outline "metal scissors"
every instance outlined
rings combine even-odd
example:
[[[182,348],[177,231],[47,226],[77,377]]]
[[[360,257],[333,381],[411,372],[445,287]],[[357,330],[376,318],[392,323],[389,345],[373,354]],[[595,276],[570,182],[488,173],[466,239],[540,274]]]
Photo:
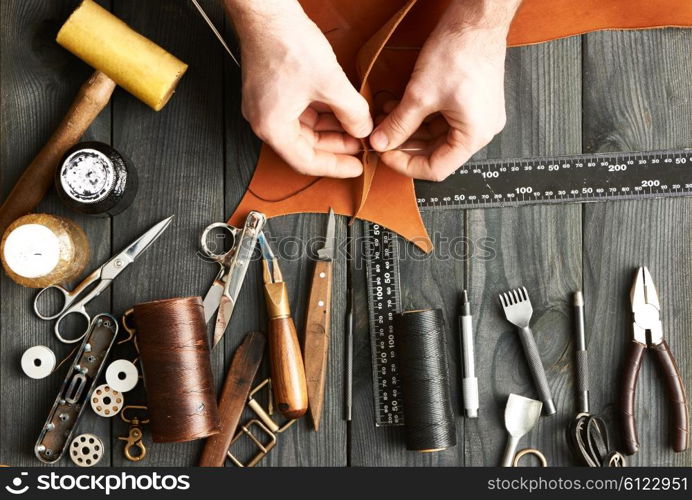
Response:
[[[248,214],[243,228],[236,228],[225,223],[215,223],[208,226],[201,235],[201,248],[206,256],[220,265],[220,271],[206,295],[203,303],[204,307],[205,321],[209,322],[214,313],[218,310],[214,332],[213,347],[222,339],[229,323],[250,262],[252,258],[258,239],[266,222],[266,216],[259,212],[253,211]],[[209,248],[209,240],[210,232],[217,229],[226,230],[233,238],[233,244],[230,250],[223,252],[218,252],[216,248]]]
[[[57,319],[54,328],[55,334],[60,341],[70,344],[78,342],[87,334],[91,320],[86,310],[86,305],[101,294],[124,269],[132,263],[165,231],[172,221],[172,216],[158,223],[119,253],[91,273],[78,285],[71,292],[59,285],[52,285],[41,290],[37,295],[34,301],[34,310],[38,317],[44,320],[50,320]],[[61,309],[57,313],[47,314],[41,311],[41,303],[49,302],[49,299],[40,300],[48,290],[57,290],[62,294],[64,301]],[[68,316],[76,316],[87,320],[84,329],[78,337],[72,338],[64,338],[64,332],[61,328]]]

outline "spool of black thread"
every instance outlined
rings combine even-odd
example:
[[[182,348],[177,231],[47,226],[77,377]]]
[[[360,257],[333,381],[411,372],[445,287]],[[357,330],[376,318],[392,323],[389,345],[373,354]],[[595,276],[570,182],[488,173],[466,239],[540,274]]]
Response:
[[[89,215],[115,215],[125,210],[133,201],[137,192],[138,182],[136,170],[130,161],[109,145],[99,142],[84,142],[76,145],[68,151],[56,172],[55,183],[58,194],[62,202],[72,210]]]
[[[408,449],[423,452],[431,452],[440,451],[456,445],[456,433],[454,413],[452,408],[443,313],[440,309],[431,309],[405,312],[395,316],[395,331],[399,360],[405,415],[405,435]]]

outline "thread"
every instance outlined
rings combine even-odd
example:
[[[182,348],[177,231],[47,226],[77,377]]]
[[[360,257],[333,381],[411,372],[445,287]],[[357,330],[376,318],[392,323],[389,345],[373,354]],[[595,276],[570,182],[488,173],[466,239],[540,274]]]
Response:
[[[134,200],[138,186],[137,174],[132,162],[109,145],[99,142],[83,142],[69,149],[56,172],[55,179],[56,190],[61,201],[72,210],[89,215],[117,215],[126,209]]]
[[[84,270],[89,258],[89,244],[85,233],[77,224],[68,219],[46,214],[29,214],[14,221],[7,229],[0,244],[0,251],[3,266],[8,276],[19,285],[31,288],[42,288],[55,284],[72,281],[77,278]]]
[[[154,442],[181,442],[204,438],[220,432],[219,418],[210,360],[210,352],[201,297],[189,297],[155,301],[134,305],[134,321],[150,416],[150,428]]]
[[[443,312],[439,309],[429,309],[396,314],[394,323],[396,342],[399,358],[404,407],[406,443],[409,450],[428,452],[440,451],[456,445],[456,433],[454,413],[452,407]]]

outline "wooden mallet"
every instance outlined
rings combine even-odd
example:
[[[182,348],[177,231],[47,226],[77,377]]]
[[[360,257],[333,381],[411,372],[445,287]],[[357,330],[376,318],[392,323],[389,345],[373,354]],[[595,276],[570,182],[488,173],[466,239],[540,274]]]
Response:
[[[96,69],[89,79],[84,83],[60,125],[21,176],[0,209],[0,237],[14,220],[34,210],[51,187],[57,166],[69,148],[76,144],[97,116],[109,102],[117,84],[157,111],[163,108],[172,95],[178,82],[187,69],[187,65],[151,41],[134,31],[122,21],[91,0],[83,0],[58,33],[57,42]]]

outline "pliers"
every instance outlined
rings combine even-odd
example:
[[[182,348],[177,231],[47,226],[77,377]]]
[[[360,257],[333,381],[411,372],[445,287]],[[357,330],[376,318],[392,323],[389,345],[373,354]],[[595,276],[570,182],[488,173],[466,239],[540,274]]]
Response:
[[[688,405],[684,385],[680,376],[677,364],[663,336],[663,330],[660,318],[660,303],[648,267],[638,267],[630,295],[633,315],[633,341],[625,364],[623,376],[623,389],[620,400],[623,435],[624,452],[628,455],[636,453],[640,448],[634,413],[636,387],[645,349],[649,348],[655,353],[660,368],[663,372],[670,400],[674,423],[672,431],[672,447],[677,453],[687,450],[689,437],[688,424]]]

